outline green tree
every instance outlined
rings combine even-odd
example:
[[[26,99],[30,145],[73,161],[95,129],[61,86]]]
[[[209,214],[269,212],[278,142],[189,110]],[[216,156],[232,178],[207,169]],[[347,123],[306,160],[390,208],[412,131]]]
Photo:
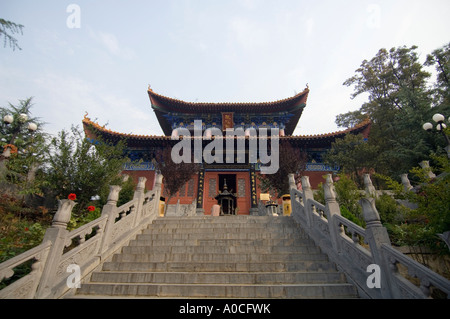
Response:
[[[450,163],[446,155],[442,156],[432,155],[432,159],[437,165],[431,170],[439,175],[435,178],[430,178],[428,174],[428,170],[420,167],[415,167],[410,170],[411,176],[415,176],[418,183],[414,191],[405,191],[399,183],[387,176],[377,176],[386,180],[391,190],[393,190],[396,199],[406,200],[416,205],[416,208],[407,208],[401,204],[396,206],[387,202],[382,203],[377,201],[377,208],[381,209],[380,212],[383,222],[387,228],[394,243],[399,245],[418,246],[425,246],[432,249],[436,252],[448,254],[448,249],[444,243],[437,236],[437,234],[450,230],[450,203],[448,200],[450,197]]]
[[[432,155],[433,159],[438,164],[434,171],[440,170],[441,174],[436,178],[430,178],[427,173],[427,170],[419,167],[415,167],[410,171],[418,177],[420,182],[418,192],[410,199],[418,205],[417,214],[424,217],[426,225],[434,234],[444,232],[450,230],[450,162],[446,156],[438,156]]]
[[[288,174],[293,173],[297,183],[299,181],[306,167],[307,157],[306,153],[297,148],[295,148],[286,140],[281,140],[279,146],[279,151],[278,153],[280,166],[277,172],[273,174],[262,174],[257,176],[261,183],[260,185],[262,192],[269,192],[274,198],[279,198],[285,194],[289,194],[289,184],[287,178]]]
[[[368,172],[377,165],[378,147],[367,142],[361,134],[356,135],[352,134],[348,134],[343,138],[337,139],[332,143],[331,147],[324,156],[324,161],[331,166],[340,165],[342,173],[349,174],[359,185],[363,185],[362,178],[363,174]]]
[[[45,160],[46,144],[47,135],[43,130],[44,123],[38,118],[32,116],[31,109],[33,105],[31,97],[24,100],[20,100],[18,105],[9,104],[9,106],[0,108],[0,116],[3,120],[7,116],[13,122],[6,121],[2,121],[0,125],[0,143],[2,153],[7,147],[11,149],[11,155],[6,158],[0,158],[0,182],[10,185],[16,185],[21,193],[32,194],[39,192],[36,186],[35,175],[36,173]],[[29,126],[35,130],[30,132]]]
[[[172,159],[172,148],[170,145],[166,145],[163,150],[156,155],[155,162],[156,169],[163,175],[163,185],[164,191],[168,196],[166,202],[165,213],[167,212],[168,204],[184,184],[185,184],[191,179],[193,175],[197,174],[200,170],[200,164],[197,164],[192,161],[189,163],[182,162],[180,163],[175,163]]]
[[[378,146],[379,151],[377,160],[378,171],[391,176],[396,176],[407,171],[413,166],[428,156],[432,148],[426,139],[435,138],[427,135],[421,128],[423,123],[427,121],[432,111],[432,95],[427,85],[431,74],[425,71],[423,66],[419,61],[419,57],[416,46],[404,47],[381,49],[370,61],[364,60],[355,75],[345,81],[343,85],[354,86],[353,98],[362,94],[368,94],[368,101],[362,105],[359,110],[339,115],[336,121],[338,125],[345,126],[359,121],[365,117],[369,117],[372,122],[369,144]]]
[[[74,210],[77,212],[85,212],[91,200],[91,196],[107,194],[109,185],[122,185],[124,181],[120,174],[124,164],[128,160],[124,155],[125,142],[121,141],[114,145],[114,144],[98,139],[94,141],[85,138],[83,132],[77,127],[72,127],[71,132],[64,130],[60,131],[57,137],[53,138],[50,143],[49,151],[46,158],[47,164],[45,171],[47,191],[52,196],[60,198],[66,198],[71,192],[77,195],[77,204]]]
[[[444,108],[448,110],[450,103],[450,42],[441,48],[434,50],[431,54],[427,55],[426,61],[424,65],[429,66],[435,66],[437,73],[437,77],[433,92],[434,96],[434,103],[435,107],[440,107]]]
[[[4,38],[4,46],[5,48],[8,42],[8,44],[14,51],[16,48],[20,50],[22,49],[19,47],[17,39],[12,36],[11,34],[19,34],[17,33],[23,34],[22,30],[24,26],[20,24],[17,24],[13,22],[4,20],[5,19],[0,19],[0,39],[2,35]]]
[[[337,198],[340,208],[341,215],[346,218],[358,225],[364,227],[365,223],[362,214],[362,209],[358,201],[363,197],[361,193],[358,189],[357,184],[348,175],[344,173],[338,174],[335,182],[334,183]],[[314,194],[314,199],[322,203],[325,203],[325,196],[323,187],[323,183],[320,183],[317,190]]]

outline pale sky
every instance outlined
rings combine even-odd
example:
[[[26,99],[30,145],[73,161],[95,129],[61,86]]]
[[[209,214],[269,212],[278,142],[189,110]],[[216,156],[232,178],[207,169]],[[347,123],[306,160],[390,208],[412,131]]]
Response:
[[[22,50],[12,50],[8,45],[0,48],[0,106],[33,96],[35,104],[31,113],[47,123],[43,129],[53,134],[72,125],[80,125],[85,113],[110,129],[124,133],[163,135],[151,106],[147,93],[148,84],[156,93],[190,102],[253,102],[272,101],[290,97],[304,89],[308,82],[310,90],[307,104],[294,135],[320,134],[339,130],[335,124],[336,115],[358,109],[365,100],[364,96],[353,100],[349,99],[353,89],[341,85],[345,80],[353,75],[364,59],[370,60],[382,48],[417,45],[422,62],[430,52],[450,42],[450,0],[392,1],[204,0],[118,1],[104,0],[68,1],[0,0],[0,18],[24,25],[23,35],[15,35]]]

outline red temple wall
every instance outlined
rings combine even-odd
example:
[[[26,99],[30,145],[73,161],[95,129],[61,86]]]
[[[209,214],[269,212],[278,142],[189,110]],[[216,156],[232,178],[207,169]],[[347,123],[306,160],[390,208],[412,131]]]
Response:
[[[146,183],[146,187],[147,191],[152,190],[154,185],[155,173],[155,171],[148,171],[150,170],[137,171],[135,170],[131,171],[126,170],[121,172],[123,173],[121,174],[128,175],[132,178],[133,178],[134,183],[137,184],[138,182],[138,178],[141,177],[145,177],[147,178]]]
[[[309,176],[309,180],[312,188],[314,189],[318,189],[318,185],[325,182],[325,180],[323,176],[330,173],[331,172],[323,171],[307,171],[303,173],[305,174],[303,175]]]
[[[175,196],[173,196],[170,200],[170,202],[167,202],[167,195],[164,191],[164,184],[163,182],[162,189],[162,196],[164,196],[166,200],[166,204],[177,204],[178,200],[180,200],[180,204],[192,204],[193,200],[197,198],[198,184],[198,176],[199,175],[195,174],[191,177],[191,180],[187,182],[184,186],[182,186]]]
[[[239,207],[238,214],[241,215],[247,215],[250,213],[251,203],[251,194],[250,175],[248,171],[241,172],[225,171],[206,171],[204,179],[204,191],[203,208],[205,212],[205,215],[210,215],[212,206],[217,203],[216,199],[214,197],[219,193],[219,175],[235,175],[236,183],[236,189],[240,179],[244,181],[245,185],[244,196],[238,198],[237,206]],[[198,184],[198,175],[194,174],[191,182],[188,181],[182,189],[173,197],[171,199],[169,204],[176,204],[180,199],[180,204],[190,204],[197,198]],[[122,173],[130,176],[137,185],[138,177],[147,177],[146,186],[146,190],[152,190],[155,182],[155,171],[123,171]],[[304,174],[309,176],[310,184],[313,189],[317,189],[319,184],[325,181],[323,177],[324,175],[330,173],[325,171],[308,171]],[[257,177],[256,184],[257,198],[259,202],[261,191],[259,185],[261,183]],[[238,194],[238,189],[228,190]],[[164,196],[164,184],[163,182],[162,191],[162,196]]]
[[[250,212],[251,203],[250,188],[250,177],[248,171],[240,172],[228,171],[224,172],[210,171],[205,172],[204,185],[204,195],[203,206],[206,216],[211,214],[212,205],[217,204],[217,200],[214,198],[219,192],[219,175],[235,175],[236,186],[234,187],[238,188],[239,180],[242,180],[245,186],[245,187],[241,195],[245,195],[240,197],[237,189],[230,189],[230,186],[228,184],[228,190],[234,193],[238,193],[237,206],[239,209],[237,213],[239,215],[248,215]]]

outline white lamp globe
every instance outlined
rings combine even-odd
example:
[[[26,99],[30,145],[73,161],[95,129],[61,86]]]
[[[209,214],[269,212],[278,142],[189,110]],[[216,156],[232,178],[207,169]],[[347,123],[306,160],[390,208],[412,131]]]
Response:
[[[22,113],[22,114],[19,115],[19,121],[23,123],[27,121],[28,119],[28,118],[27,114]]]
[[[36,131],[37,129],[37,125],[34,123],[29,123],[28,126],[28,130],[32,132]]]
[[[423,124],[423,129],[427,131],[429,131],[433,129],[433,125],[431,123],[427,122],[428,123]]]
[[[438,123],[441,122],[445,121],[445,117],[441,114],[437,113],[438,114],[434,114],[432,118],[433,120],[434,121]]]
[[[9,124],[11,124],[13,121],[13,116],[11,115],[5,115],[3,119],[4,123]]]

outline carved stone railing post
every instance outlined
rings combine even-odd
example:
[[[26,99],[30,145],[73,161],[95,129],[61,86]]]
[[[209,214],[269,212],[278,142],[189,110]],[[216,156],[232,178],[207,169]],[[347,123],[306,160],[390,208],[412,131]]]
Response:
[[[137,204],[135,216],[133,223],[133,226],[136,226],[141,220],[143,216],[143,214],[142,210],[145,194],[144,195],[145,187],[145,186],[147,179],[146,177],[139,177],[135,192],[134,193],[133,199],[137,199]]]
[[[155,189],[161,189],[162,185],[163,177],[163,175],[159,173],[156,173],[155,180],[155,186],[154,184]]]
[[[363,216],[366,223],[366,241],[368,242],[374,263],[380,267],[381,273],[381,293],[384,298],[395,298],[392,292],[392,289],[390,283],[394,281],[390,279],[391,274],[388,262],[384,258],[382,253],[381,246],[383,244],[391,245],[391,243],[386,228],[382,226],[378,212],[375,205],[375,198],[362,198],[360,202],[363,212]]]
[[[294,174],[288,174],[289,184],[289,189],[293,189],[291,188],[297,189],[297,184],[296,186],[295,178]]]
[[[102,216],[106,216],[108,217],[103,235],[103,237],[100,254],[101,253],[105,252],[108,248],[110,244],[111,233],[115,222],[116,217],[117,203],[121,187],[116,185],[112,185],[114,186],[110,186],[110,192],[108,196],[107,202],[104,206],[102,210]]]
[[[370,176],[370,174],[364,174],[364,179],[365,191],[368,197],[378,198],[378,195],[376,190],[372,183]]]
[[[162,186],[163,176],[161,173],[157,172],[155,176],[155,183],[154,187],[155,193],[155,199],[156,201],[155,206],[154,206],[157,211],[157,216],[159,216],[159,209],[160,201]]]
[[[51,241],[52,245],[46,262],[37,293],[37,298],[44,298],[49,295],[54,284],[55,276],[59,264],[65,247],[69,231],[66,229],[71,217],[72,209],[77,204],[73,201],[68,199],[59,200],[58,209],[53,218],[52,226],[46,230],[43,240],[42,242]]]
[[[312,207],[308,203],[309,199],[314,199],[314,197],[312,189],[309,180],[309,176],[302,176],[301,180],[303,193],[302,191],[302,193],[305,210],[306,219],[307,223],[307,227],[310,228],[312,227],[312,215],[311,211]]]
[[[424,170],[427,174],[427,176],[431,179],[435,178],[436,176],[432,171],[430,165],[429,166],[429,161],[423,161],[419,163],[419,164]]]
[[[400,174],[402,185],[403,183],[404,191],[407,192],[413,189],[413,186],[412,186],[408,177],[408,174],[404,173],[406,174]]]
[[[326,174],[326,182],[323,187],[324,189],[324,193],[326,205],[326,214],[328,221],[328,225],[330,233],[331,239],[332,244],[335,251],[338,253],[340,252],[339,242],[340,244],[339,237],[341,232],[334,218],[335,215],[341,215],[340,210],[339,203],[337,202],[335,189],[332,178],[332,174]]]

